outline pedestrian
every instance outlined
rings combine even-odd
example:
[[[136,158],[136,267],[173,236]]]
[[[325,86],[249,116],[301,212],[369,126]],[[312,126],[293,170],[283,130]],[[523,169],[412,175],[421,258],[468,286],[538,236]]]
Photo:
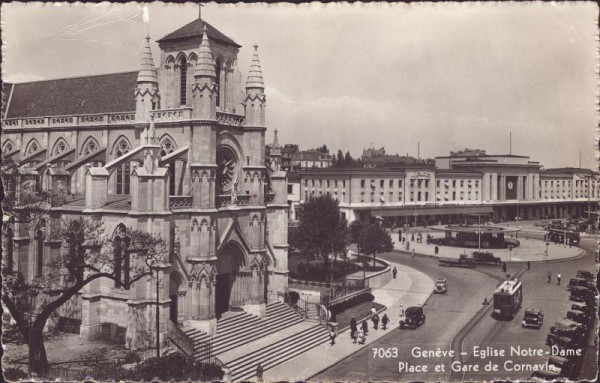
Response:
[[[374,330],[378,330],[379,321],[380,321],[379,317],[376,313],[372,318],[372,319]]]
[[[355,318],[353,317],[352,317],[350,322],[351,336],[354,334],[355,337],[356,335],[356,333],[358,329],[357,326],[357,322]]]
[[[382,326],[383,330],[386,330],[388,322],[389,322],[389,317],[388,319],[387,314],[383,314],[385,315],[382,317],[381,323],[382,321]]]
[[[257,380],[260,382],[264,381],[263,380],[263,370],[264,372],[262,365],[259,363],[256,370]]]
[[[368,324],[366,318],[362,323],[361,328],[362,326],[362,330],[364,334],[364,336],[368,336]]]
[[[402,242],[404,245],[406,238],[406,237],[402,237]]]
[[[402,235],[400,230],[398,233],[398,240],[401,241],[402,241]]]
[[[557,285],[560,285],[561,281],[561,273],[558,273],[557,276]]]
[[[397,273],[397,269],[394,265],[394,267],[392,271],[394,280],[395,278],[396,280]]]
[[[336,334],[334,330],[332,329],[330,329],[330,331],[329,336],[331,341],[331,345],[334,345],[335,343]]]
[[[506,273],[507,269],[506,263],[504,262],[503,261],[502,268],[503,273]]]
[[[377,312],[374,306],[373,308],[372,306],[371,311],[371,317],[375,316]]]
[[[366,338],[364,331],[363,332],[362,330],[358,332],[358,336],[359,342],[357,343],[361,344],[365,344]]]
[[[548,271],[547,276],[547,283],[550,283],[551,281],[552,276],[552,272],[550,271]]]
[[[353,344],[357,343],[358,338],[358,334],[357,331],[351,331],[351,339],[353,340]]]
[[[412,257],[414,260],[415,254],[415,250],[413,247],[412,252]]]
[[[435,254],[437,255],[439,251],[439,247],[437,246],[436,245],[434,251],[435,249]]]
[[[415,236],[413,232],[411,238],[411,241],[414,241],[415,240]]]
[[[526,232],[525,237],[527,241],[528,239],[528,235]]]
[[[529,272],[531,265],[530,261],[529,260],[527,263],[527,269]]]

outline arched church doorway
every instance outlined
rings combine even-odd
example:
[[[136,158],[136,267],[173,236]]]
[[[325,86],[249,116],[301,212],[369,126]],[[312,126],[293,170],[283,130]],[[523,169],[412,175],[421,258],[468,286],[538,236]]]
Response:
[[[225,312],[230,310],[230,307],[241,304],[244,297],[243,294],[240,294],[245,287],[243,286],[246,275],[242,270],[245,265],[245,256],[244,252],[239,245],[234,242],[231,242],[219,252],[217,262],[216,290],[215,295],[215,311],[218,319]]]

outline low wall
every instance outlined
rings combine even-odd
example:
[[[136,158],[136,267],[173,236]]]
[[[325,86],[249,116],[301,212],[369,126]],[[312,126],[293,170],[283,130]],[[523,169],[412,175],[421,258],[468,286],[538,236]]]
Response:
[[[386,269],[376,272],[372,272],[368,274],[365,278],[367,281],[367,286],[372,289],[380,288],[384,286],[391,281],[392,277],[392,267],[385,261],[381,259],[376,259],[376,263],[383,265]],[[358,276],[354,277],[349,276],[347,279],[350,280],[361,280],[364,278]]]

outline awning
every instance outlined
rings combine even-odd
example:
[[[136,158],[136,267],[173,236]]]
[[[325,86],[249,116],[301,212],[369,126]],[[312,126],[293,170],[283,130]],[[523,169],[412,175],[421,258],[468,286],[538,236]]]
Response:
[[[372,208],[369,214],[373,217],[379,216],[386,217],[409,216],[413,216],[416,214],[420,216],[429,215],[451,215],[470,214],[479,213],[477,214],[493,213],[493,208],[490,206],[467,206],[461,207],[451,206],[447,207],[441,206],[435,207],[405,207],[390,209],[385,209]]]

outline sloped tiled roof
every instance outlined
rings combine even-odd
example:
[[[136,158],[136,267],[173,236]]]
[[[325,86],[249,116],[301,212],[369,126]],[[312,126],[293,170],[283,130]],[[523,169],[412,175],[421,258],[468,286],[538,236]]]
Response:
[[[105,113],[128,112],[135,111],[136,106],[134,93],[137,86],[138,71],[59,79],[15,84],[8,108],[7,118],[16,118],[50,116]]]
[[[209,38],[209,40],[217,40],[227,44],[230,44],[240,48],[241,46],[209,24],[202,19],[199,18],[156,41],[160,43],[179,39],[183,39],[193,37],[202,37],[204,24],[206,25]]]

